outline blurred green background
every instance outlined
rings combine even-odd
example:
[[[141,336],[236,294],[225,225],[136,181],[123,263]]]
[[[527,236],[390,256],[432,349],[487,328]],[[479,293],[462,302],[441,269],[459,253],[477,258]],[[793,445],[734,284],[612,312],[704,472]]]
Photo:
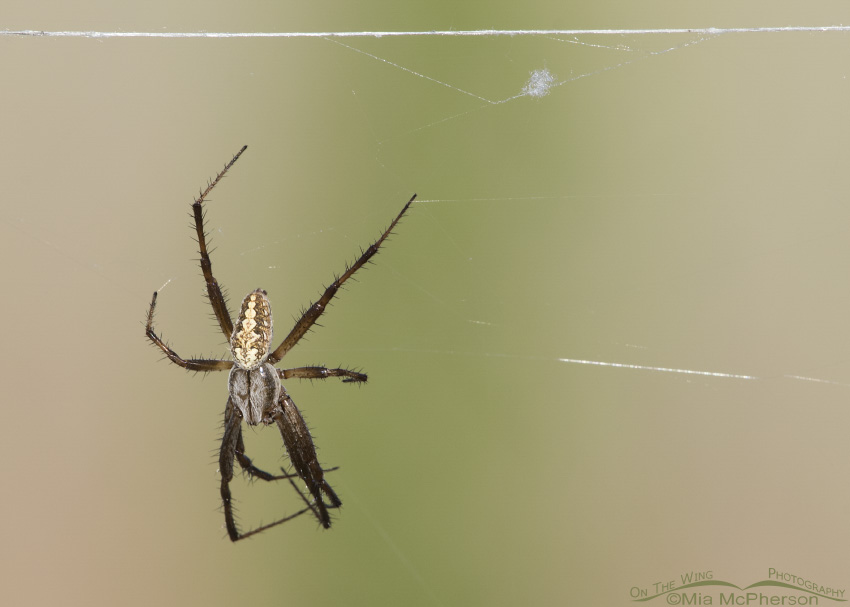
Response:
[[[0,585],[8,605],[625,605],[632,591],[697,570],[742,586],[764,579],[771,566],[846,588],[850,396],[848,137],[850,38],[846,32],[793,34],[347,38],[343,39],[89,39],[0,37],[0,256],[4,282],[4,394],[0,444],[6,463],[0,507]],[[227,540],[218,501],[217,453],[227,376],[192,376],[165,362],[143,337],[143,321],[152,291],[161,288],[156,327],[182,356],[226,356],[226,348],[208,314],[188,212],[192,197],[244,143],[250,148],[213,195],[208,211],[215,274],[231,293],[231,309],[252,288],[269,291],[280,339],[291,321],[384,228],[414,191],[420,198],[389,244],[283,364],[362,367],[371,377],[363,388],[332,382],[289,382],[286,386],[306,417],[344,506],[328,532],[306,517],[234,546]],[[1,27],[14,29],[129,31],[310,31],[716,27],[840,24],[850,18],[845,3],[769,6],[589,3],[331,3],[29,4],[10,2]],[[234,489],[244,529],[299,507],[291,488],[238,482]],[[246,431],[249,454],[266,470],[287,463],[276,430]],[[533,71],[545,69],[555,78],[550,94],[537,98],[519,95]]]

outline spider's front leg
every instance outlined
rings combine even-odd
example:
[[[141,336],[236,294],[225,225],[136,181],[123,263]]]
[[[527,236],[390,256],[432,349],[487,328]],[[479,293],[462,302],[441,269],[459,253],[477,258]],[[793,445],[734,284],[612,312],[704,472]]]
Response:
[[[281,394],[278,401],[278,407],[273,413],[272,417],[279,427],[283,440],[291,461],[298,474],[304,481],[313,497],[317,515],[323,527],[330,528],[331,522],[328,507],[335,508],[341,506],[342,502],[324,478],[324,471],[318,461],[314,443],[302,415],[284,388],[281,385]],[[323,493],[330,502],[330,506],[324,502]]]
[[[258,478],[265,481],[275,481],[279,480],[301,478],[298,474],[289,474],[281,467],[282,474],[274,475],[256,467],[253,463],[251,458],[247,456],[242,435],[241,424],[239,424],[237,432],[238,434],[235,455],[236,459],[244,471],[253,478]],[[338,470],[338,466],[324,470],[324,472],[329,472]]]
[[[238,410],[233,404],[231,398],[228,398],[225,414],[224,433],[220,452],[219,467],[221,478],[221,495],[227,532],[232,542],[246,538],[293,519],[309,511],[314,511],[312,505],[306,501],[300,491],[297,492],[306,503],[306,507],[293,514],[254,529],[244,533],[240,532],[236,524],[233,510],[232,497],[229,485],[233,478],[233,463],[235,458],[253,476],[266,480],[289,479],[290,483],[293,475],[273,476],[255,467],[244,453],[244,445],[242,440],[241,427],[242,418]]]
[[[251,478],[258,478],[265,481],[272,481],[290,478],[299,478],[298,474],[289,474],[285,473],[280,475],[273,475],[263,470],[256,467],[253,463],[250,457],[246,456],[244,443],[242,435],[241,424],[239,424],[237,432],[238,433],[237,442],[235,450],[235,456],[241,467]]]
[[[246,455],[240,423],[238,426],[238,435],[235,456],[243,470],[253,478],[258,478],[265,481],[274,481],[286,479],[299,495],[306,505],[321,522],[322,518],[319,513],[316,507],[307,500],[301,491],[292,479],[302,478],[297,473],[293,474],[289,474],[281,467],[282,474],[277,475],[273,475],[253,465],[251,458]],[[337,470],[339,467],[335,467],[324,470],[325,473]],[[299,514],[304,512],[307,510],[302,510]]]

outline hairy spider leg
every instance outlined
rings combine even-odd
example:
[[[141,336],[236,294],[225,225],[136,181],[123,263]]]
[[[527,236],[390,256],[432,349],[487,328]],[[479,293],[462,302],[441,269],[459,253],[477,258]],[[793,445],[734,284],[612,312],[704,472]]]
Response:
[[[379,239],[364,251],[359,258],[326,288],[322,296],[306,310],[280,345],[268,358],[269,363],[274,364],[278,362],[293,348],[315,323],[324,312],[331,300],[343,284],[359,269],[364,265],[377,253],[379,248],[388,237],[416,198],[416,194],[414,194]]]
[[[273,475],[254,466],[250,458],[246,455],[242,434],[242,419],[238,409],[228,400],[225,416],[224,433],[219,459],[219,467],[221,475],[221,495],[225,518],[225,525],[230,539],[235,542],[291,520],[311,510],[323,525],[329,518],[326,505],[319,499],[314,503],[310,503],[291,479],[302,478],[300,474],[289,474]],[[233,463],[235,457],[241,467],[251,476],[265,481],[288,480],[307,507],[290,515],[246,532],[238,531],[232,504],[232,496],[229,485],[233,477]],[[311,451],[315,462],[315,450],[307,432],[308,446],[300,439],[299,452]],[[306,426],[299,412],[295,409],[297,419],[295,432],[306,432]],[[337,470],[336,466],[327,470],[318,469],[320,474]],[[338,507],[342,504],[337,497],[330,507]],[[287,425],[291,421],[282,418],[277,424]],[[313,468],[309,468],[313,474],[317,471]],[[336,497],[331,489],[330,494]],[[328,484],[322,478],[323,484]]]
[[[335,508],[341,506],[342,502],[324,478],[324,471],[318,461],[315,447],[308,428],[300,412],[286,391],[282,388],[279,401],[280,408],[272,417],[278,425],[285,445],[291,461],[297,473],[307,485],[308,489],[313,496],[315,504],[318,510],[318,517],[324,528],[329,528],[332,523],[322,493],[330,500],[330,507]]]
[[[154,292],[147,316],[146,329],[146,335],[151,342],[162,350],[168,359],[172,362],[190,371],[205,372],[230,370],[234,364],[232,361],[212,359],[183,359],[162,340],[155,332],[153,328],[153,319],[158,292]]]
[[[219,460],[222,478],[221,491],[227,531],[232,541],[243,539],[293,519],[309,511],[313,512],[326,529],[330,526],[329,508],[338,508],[342,502],[324,478],[324,474],[337,468],[323,470],[318,462],[314,443],[301,414],[282,386],[278,403],[271,412],[271,417],[277,424],[298,477],[303,480],[314,499],[313,503],[309,502],[293,481],[294,474],[272,475],[256,467],[245,453],[241,427],[242,414],[229,397],[226,405],[224,431]],[[293,487],[307,506],[295,513],[244,533],[239,532],[235,521],[229,485],[233,477],[234,458],[250,476],[267,481],[286,479]],[[279,362],[288,351],[292,349],[316,322],[341,286],[374,256],[416,198],[415,193],[379,239],[363,252],[360,257],[327,287],[320,299],[307,309],[277,349],[268,357],[267,362],[273,364]],[[244,146],[216,176],[193,203],[193,215],[200,255],[200,264],[207,287],[207,295],[218,323],[227,340],[231,340],[233,325],[221,287],[213,275],[204,223],[203,202],[248,147]],[[183,359],[156,334],[153,328],[153,318],[158,295],[154,292],[147,316],[146,335],[153,344],[160,348],[170,361],[188,370],[202,372],[231,370],[236,364],[232,361],[209,359]],[[345,382],[365,382],[368,375],[345,369],[312,366],[281,370],[276,368],[279,378],[320,379],[339,376]],[[331,502],[326,504],[323,495]]]
[[[206,282],[208,298],[213,309],[214,314],[228,342],[233,332],[233,325],[221,287],[213,275],[211,260],[207,248],[204,224],[204,213],[202,205],[208,195],[247,149],[247,145],[242,147],[209,184],[194,202],[192,207],[200,254],[200,263],[203,275]]]
[[[313,506],[304,497],[300,490],[293,484],[296,491],[307,506],[295,513],[243,533],[239,531],[233,511],[232,498],[229,485],[233,478],[233,465],[234,459],[238,460],[241,466],[253,477],[268,481],[287,479],[292,484],[292,478],[298,475],[286,474],[275,476],[255,467],[244,453],[244,445],[242,437],[242,419],[238,410],[229,397],[225,413],[224,434],[219,459],[219,468],[221,476],[221,495],[225,519],[225,524],[230,540],[235,542],[291,520],[310,511],[319,516]]]
[[[369,377],[365,374],[346,369],[336,368],[333,369],[320,366],[311,366],[288,369],[277,369],[279,375],[281,379],[297,378],[300,379],[326,379],[332,377],[343,377],[343,383],[366,382]]]

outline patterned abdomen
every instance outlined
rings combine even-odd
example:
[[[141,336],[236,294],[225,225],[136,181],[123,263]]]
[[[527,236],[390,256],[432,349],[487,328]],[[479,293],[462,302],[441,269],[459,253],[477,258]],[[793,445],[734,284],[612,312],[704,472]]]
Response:
[[[239,367],[249,371],[256,368],[266,361],[270,353],[273,331],[270,304],[265,291],[261,289],[257,289],[246,296],[242,303],[240,311],[231,339],[231,351],[234,360]]]

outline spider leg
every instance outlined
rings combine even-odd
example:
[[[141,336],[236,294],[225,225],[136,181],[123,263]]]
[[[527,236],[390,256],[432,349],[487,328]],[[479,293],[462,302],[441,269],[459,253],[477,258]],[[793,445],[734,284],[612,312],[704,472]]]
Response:
[[[379,248],[387,238],[416,198],[414,194],[379,239],[364,251],[359,258],[328,286],[321,297],[306,310],[287,336],[280,345],[268,358],[269,363],[274,364],[281,360],[290,349],[305,335],[326,309],[329,303],[342,285],[359,269],[364,265],[377,253]]]
[[[246,455],[240,423],[238,432],[238,436],[235,454],[236,459],[245,472],[251,476],[266,481],[272,481],[286,479],[301,478],[297,473],[288,473],[281,467],[282,474],[278,475],[273,475],[253,465],[251,458]],[[339,467],[334,467],[324,470],[324,472],[331,472],[339,469]]]
[[[214,314],[228,342],[231,338],[233,331],[232,322],[222,290],[213,275],[211,262],[206,243],[206,234],[204,224],[204,214],[202,205],[208,195],[248,147],[244,145],[242,148],[208,185],[207,187],[194,202],[192,206],[195,226],[200,253],[200,265],[206,282],[208,298],[213,309]]]
[[[277,369],[279,375],[281,379],[297,378],[300,379],[326,379],[332,377],[344,377],[343,382],[366,382],[368,378],[366,374],[361,373],[345,369],[337,368],[333,369],[320,366],[312,366],[308,367],[303,367],[287,369]]]
[[[230,398],[228,398],[225,414],[224,434],[222,440],[219,461],[219,469],[221,476],[221,495],[225,517],[226,527],[231,541],[237,541],[240,537],[233,515],[229,484],[233,477],[233,463],[241,427],[241,418],[235,414],[235,409]]]
[[[229,485],[233,477],[233,462],[236,457],[244,467],[243,457],[254,471],[270,477],[264,480],[275,480],[272,476],[250,465],[250,460],[243,453],[239,453],[238,447],[242,445],[241,430],[241,417],[229,397],[225,413],[224,434],[220,451],[219,466],[221,477],[221,495],[225,519],[225,525],[230,539],[234,542],[246,538],[293,519],[309,511],[315,512],[312,506],[298,490],[298,494],[307,506],[295,513],[243,533],[237,527],[233,511],[231,491]],[[287,478],[292,484],[291,475],[285,475],[278,478]],[[258,478],[264,478],[261,474]]]
[[[254,478],[258,478],[265,481],[271,481],[289,478],[298,478],[298,474],[289,474],[285,473],[281,475],[274,475],[256,467],[253,463],[250,457],[245,454],[245,448],[242,433],[241,424],[238,424],[237,435],[237,441],[234,454],[236,459],[244,471]]]
[[[314,499],[314,504],[317,510],[317,516],[323,527],[330,528],[331,522],[328,507],[335,508],[341,506],[341,501],[324,478],[324,472],[318,461],[314,444],[308,429],[300,412],[286,391],[281,386],[281,395],[278,402],[279,407],[273,413],[272,417],[278,425],[286,448],[292,463],[298,474],[306,484]],[[330,506],[324,502],[323,494],[330,500]]]
[[[282,475],[273,475],[254,466],[251,460],[245,453],[244,443],[242,438],[241,425],[240,423],[238,432],[239,436],[237,442],[235,455],[237,460],[245,471],[252,477],[267,481],[273,481],[286,479],[298,494],[301,499],[321,522],[321,517],[316,507],[310,502],[306,498],[302,492],[292,479],[301,478],[297,473],[293,474],[287,473],[285,469],[281,468]],[[334,467],[323,471],[328,472],[337,470],[339,467]]]
[[[154,331],[153,326],[153,319],[157,296],[157,292],[154,292],[150,307],[147,315],[146,330],[146,334],[152,343],[161,349],[170,361],[188,370],[201,372],[222,371],[231,369],[233,365],[232,361],[212,359],[183,359],[167,345],[163,341]]]

